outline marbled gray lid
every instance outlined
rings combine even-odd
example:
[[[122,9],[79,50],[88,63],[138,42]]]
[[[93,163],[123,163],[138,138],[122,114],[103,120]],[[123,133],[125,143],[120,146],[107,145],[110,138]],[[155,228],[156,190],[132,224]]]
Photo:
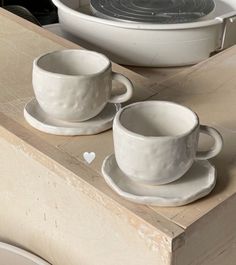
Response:
[[[135,22],[150,23],[168,24],[175,23],[182,23],[193,22],[204,16],[205,16],[212,12],[215,6],[214,0],[91,0],[90,3],[91,8],[94,15],[100,17],[112,20]]]

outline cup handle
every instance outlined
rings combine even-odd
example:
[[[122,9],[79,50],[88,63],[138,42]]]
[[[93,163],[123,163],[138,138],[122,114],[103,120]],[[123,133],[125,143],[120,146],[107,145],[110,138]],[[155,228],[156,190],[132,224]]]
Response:
[[[201,160],[206,160],[211,158],[214,157],[219,154],[219,153],[222,149],[223,145],[223,139],[220,133],[215,129],[211,127],[203,125],[200,125],[200,133],[203,133],[208,135],[214,138],[215,142],[212,148],[208,151],[198,151],[196,155],[196,159]]]
[[[109,100],[110,103],[121,103],[127,101],[132,97],[134,88],[132,83],[128,78],[121,74],[112,72],[112,79],[117,81],[125,85],[126,89],[126,92],[120,95],[116,95],[112,96]]]

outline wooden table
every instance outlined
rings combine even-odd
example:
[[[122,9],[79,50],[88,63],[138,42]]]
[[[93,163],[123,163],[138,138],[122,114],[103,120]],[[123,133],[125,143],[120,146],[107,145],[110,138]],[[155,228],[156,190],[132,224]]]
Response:
[[[98,265],[144,265],[235,265],[236,255],[236,121],[235,113],[236,81],[236,46],[202,63],[188,69],[163,82],[151,80],[125,68],[114,64],[114,69],[127,75],[135,83],[135,95],[133,100],[158,99],[172,100],[187,105],[198,113],[202,122],[217,127],[223,135],[225,143],[222,153],[212,161],[218,171],[218,180],[215,190],[207,197],[184,207],[163,208],[138,205],[124,200],[115,194],[105,183],[100,173],[101,163],[106,156],[113,152],[112,131],[93,136],[67,137],[48,135],[31,128],[23,118],[23,108],[25,103],[33,97],[31,81],[32,61],[37,55],[51,50],[67,48],[79,48],[74,44],[69,42],[0,9],[0,172],[1,176],[0,181],[0,239],[18,245],[39,255],[55,265],[71,264]],[[83,154],[86,150],[96,152],[96,158],[90,166],[83,160]]]

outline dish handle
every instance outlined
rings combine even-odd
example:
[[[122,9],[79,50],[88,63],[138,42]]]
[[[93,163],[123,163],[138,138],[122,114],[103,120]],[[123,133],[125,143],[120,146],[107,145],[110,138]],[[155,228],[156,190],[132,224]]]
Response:
[[[220,44],[216,52],[219,52],[232,46],[236,44],[236,11],[233,11],[226,14],[215,18],[217,20],[221,21],[221,22],[223,26],[222,32],[220,40]]]

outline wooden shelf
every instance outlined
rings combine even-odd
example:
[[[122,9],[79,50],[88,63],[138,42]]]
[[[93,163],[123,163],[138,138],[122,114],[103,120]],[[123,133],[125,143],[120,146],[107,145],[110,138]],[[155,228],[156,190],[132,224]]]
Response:
[[[201,122],[218,128],[223,135],[225,143],[222,153],[212,161],[218,171],[218,180],[216,188],[210,195],[203,199],[184,207],[164,208],[142,206],[123,200],[106,185],[100,173],[101,163],[106,156],[113,152],[112,131],[93,136],[67,137],[48,135],[31,128],[24,119],[23,110],[25,103],[33,97],[31,80],[32,60],[41,54],[52,50],[68,48],[81,48],[78,46],[1,9],[0,14],[0,152],[1,165],[0,192],[1,200],[0,237],[5,241],[19,245],[43,257],[54,265],[72,264],[107,265],[141,264],[157,265],[234,265],[236,254],[234,250],[236,243],[236,231],[235,227],[236,217],[236,118],[235,114],[236,80],[236,46],[200,64],[180,71],[169,70],[169,74],[158,80],[155,78],[156,72],[162,73],[160,69],[151,71],[138,69],[129,70],[113,63],[113,69],[128,76],[134,83],[136,92],[133,101],[152,99],[162,99],[175,101],[190,107],[199,114]],[[89,166],[82,157],[84,151],[92,151],[96,153],[96,160]]]

